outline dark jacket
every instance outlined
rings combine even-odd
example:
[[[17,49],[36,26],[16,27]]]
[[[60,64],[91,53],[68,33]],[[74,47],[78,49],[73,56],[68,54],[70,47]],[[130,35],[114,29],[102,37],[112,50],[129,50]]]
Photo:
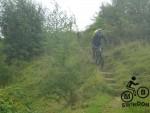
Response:
[[[99,48],[101,45],[102,39],[104,38],[101,32],[96,32],[93,37],[92,42],[92,46],[96,48]]]

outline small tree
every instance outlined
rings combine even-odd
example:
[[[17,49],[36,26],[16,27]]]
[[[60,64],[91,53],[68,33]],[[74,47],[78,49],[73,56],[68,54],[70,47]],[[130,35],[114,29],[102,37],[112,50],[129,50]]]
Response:
[[[71,31],[73,27],[73,26],[75,23],[75,18],[73,16],[69,16],[62,10],[61,9],[59,5],[57,4],[59,3],[54,2],[54,9],[49,11],[47,18],[47,25],[46,23],[48,31],[52,32],[50,33],[60,32]]]

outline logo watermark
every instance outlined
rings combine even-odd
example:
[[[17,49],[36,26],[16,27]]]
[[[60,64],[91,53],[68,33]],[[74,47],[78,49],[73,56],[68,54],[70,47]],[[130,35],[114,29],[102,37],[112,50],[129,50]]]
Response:
[[[121,95],[121,100],[123,101],[122,106],[123,107],[140,107],[138,106],[143,107],[150,107],[150,103],[149,102],[141,101],[133,102],[135,96],[139,97],[137,98],[141,98],[143,99],[148,97],[149,95],[149,89],[147,87],[143,86],[139,86],[137,89],[131,86],[136,86],[140,84],[135,82],[136,78],[137,77],[133,76],[126,86],[127,90],[123,91]]]

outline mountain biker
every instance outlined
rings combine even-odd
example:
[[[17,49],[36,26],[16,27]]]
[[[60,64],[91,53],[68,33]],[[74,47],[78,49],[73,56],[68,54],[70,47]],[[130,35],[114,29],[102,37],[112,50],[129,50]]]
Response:
[[[93,55],[93,59],[96,59],[96,50],[98,50],[99,49],[101,53],[102,51],[102,39],[104,39],[105,41],[105,39],[102,33],[102,29],[97,29],[97,31],[96,29],[92,38],[92,49]]]
[[[134,85],[139,85],[139,83],[137,83],[133,82],[137,79],[136,78],[134,75],[131,79],[133,79],[129,81],[126,87],[127,89],[132,90],[135,94],[135,88],[131,86]]]

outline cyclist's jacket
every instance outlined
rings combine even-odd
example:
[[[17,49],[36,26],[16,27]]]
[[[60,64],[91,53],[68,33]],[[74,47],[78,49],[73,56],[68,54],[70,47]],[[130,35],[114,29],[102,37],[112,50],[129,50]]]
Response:
[[[102,33],[100,32],[95,32],[95,33],[92,40],[92,46],[96,48],[99,48],[101,45],[101,40],[103,37]]]

